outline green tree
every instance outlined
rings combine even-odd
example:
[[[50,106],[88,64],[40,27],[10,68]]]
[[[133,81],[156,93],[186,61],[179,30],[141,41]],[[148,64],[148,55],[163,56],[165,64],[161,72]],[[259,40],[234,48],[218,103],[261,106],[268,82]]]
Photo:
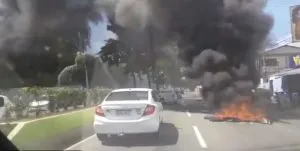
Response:
[[[126,45],[125,43],[117,39],[108,39],[106,45],[102,47],[100,52],[99,53],[100,56],[102,60],[110,66],[116,66],[122,68],[124,68],[124,74],[132,76],[133,80],[133,84],[136,88],[136,74],[138,75],[142,73],[147,71],[148,63],[144,61],[147,59],[146,53],[143,52],[145,51],[139,51]]]
[[[97,59],[96,57],[91,55],[85,54],[79,52],[75,58],[74,60],[74,64],[72,65],[67,66],[61,71],[57,77],[57,81],[58,81],[57,85],[59,86],[66,85],[81,85],[85,87],[86,85],[85,76],[85,67],[87,67],[88,77],[89,81],[88,81],[90,84],[94,70],[94,66]]]
[[[126,62],[126,72],[132,75],[133,79],[135,79],[134,74],[140,75],[143,74],[147,75],[148,83],[149,87],[151,87],[151,83],[155,80],[156,62],[157,59],[159,42],[163,36],[157,35],[158,32],[153,30],[151,27],[147,27],[142,31],[134,31],[130,29],[124,28],[118,25],[114,20],[112,15],[109,20],[110,24],[106,28],[118,36],[118,41],[126,46],[125,56],[123,60],[127,61]],[[120,51],[120,49],[116,49],[110,53],[117,54],[124,51]],[[120,57],[117,55],[113,55],[117,58]]]

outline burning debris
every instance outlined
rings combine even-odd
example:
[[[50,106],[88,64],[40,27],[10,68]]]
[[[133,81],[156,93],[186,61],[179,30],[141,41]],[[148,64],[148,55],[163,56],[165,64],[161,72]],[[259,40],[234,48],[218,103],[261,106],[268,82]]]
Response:
[[[213,115],[211,116],[206,116],[205,119],[216,122],[228,121],[235,122],[256,122],[266,124],[272,124],[271,120],[269,120],[263,110],[259,108],[254,107],[253,103],[248,99],[244,99],[239,101],[233,101],[235,102],[230,104],[226,106],[225,106],[219,111]]]
[[[217,116],[213,115],[214,116],[207,116],[203,118],[211,121],[214,122],[226,122],[224,121],[233,122],[251,122],[249,123],[253,122],[265,124],[271,125],[272,123],[272,121],[266,118],[263,118],[259,120],[251,121],[247,121],[243,120],[233,117],[221,118]]]

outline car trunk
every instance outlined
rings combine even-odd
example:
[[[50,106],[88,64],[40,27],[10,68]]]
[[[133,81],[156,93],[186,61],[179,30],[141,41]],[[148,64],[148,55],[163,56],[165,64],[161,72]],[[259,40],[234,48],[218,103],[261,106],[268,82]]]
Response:
[[[105,103],[101,105],[104,112],[106,118],[110,120],[133,120],[141,118],[148,103],[148,101],[139,100],[138,103],[135,99],[134,101],[113,101],[105,102]]]

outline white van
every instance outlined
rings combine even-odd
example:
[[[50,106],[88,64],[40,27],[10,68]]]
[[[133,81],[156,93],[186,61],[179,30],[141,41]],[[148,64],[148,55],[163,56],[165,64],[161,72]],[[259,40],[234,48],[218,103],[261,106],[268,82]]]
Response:
[[[277,104],[282,108],[289,108],[295,105],[299,104],[300,100],[299,96],[300,92],[300,74],[298,73],[287,73],[289,74],[284,74],[276,76],[270,77],[270,81],[269,79],[270,85],[270,89],[273,95],[272,98],[272,102]]]
[[[8,106],[13,106],[14,104],[10,101],[8,97],[3,95],[0,95],[0,120],[3,120],[5,115],[6,110]]]

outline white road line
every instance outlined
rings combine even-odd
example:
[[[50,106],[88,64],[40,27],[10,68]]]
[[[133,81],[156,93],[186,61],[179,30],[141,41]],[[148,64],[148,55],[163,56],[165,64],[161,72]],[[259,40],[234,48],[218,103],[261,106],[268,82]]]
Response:
[[[64,113],[53,115],[48,116],[44,117],[31,120],[26,121],[24,122],[28,123],[34,122],[47,119],[54,118],[59,116],[63,116],[75,113],[80,112],[94,108],[95,107],[90,107],[86,108],[78,110],[72,111],[65,113]]]
[[[71,149],[77,146],[82,143],[84,143],[84,142],[89,140],[95,136],[97,135],[94,135],[96,134],[92,135],[74,144],[65,149],[66,150],[73,150]]]
[[[86,110],[93,108],[94,107],[91,107],[87,108],[79,110],[69,112],[61,114],[49,116],[43,118],[39,118],[37,119],[31,120],[20,122],[13,122],[8,124],[17,124],[17,126],[9,133],[7,137],[8,137],[8,139],[12,140],[16,135],[24,126],[25,124],[38,121],[41,120],[49,119],[52,118],[60,116],[62,116],[78,112]],[[0,123],[0,125],[4,125],[8,123]]]
[[[18,132],[22,129],[25,124],[25,122],[20,122],[20,123],[16,125],[18,126],[15,126],[13,130],[9,133],[7,137],[8,137],[9,140],[12,140]]]
[[[191,118],[191,115],[189,111],[186,111],[187,116]]]
[[[199,143],[202,148],[208,148],[208,147],[200,132],[197,126],[193,125],[193,128]]]
[[[9,122],[4,122],[0,123],[0,125],[11,124],[25,123],[25,124],[38,121],[47,119],[54,118],[60,116],[62,116],[70,114],[79,112],[94,108],[95,107],[87,107],[89,108],[79,109],[74,111],[70,111],[65,113],[60,113],[53,115],[51,115],[43,117],[33,119],[21,121]]]

